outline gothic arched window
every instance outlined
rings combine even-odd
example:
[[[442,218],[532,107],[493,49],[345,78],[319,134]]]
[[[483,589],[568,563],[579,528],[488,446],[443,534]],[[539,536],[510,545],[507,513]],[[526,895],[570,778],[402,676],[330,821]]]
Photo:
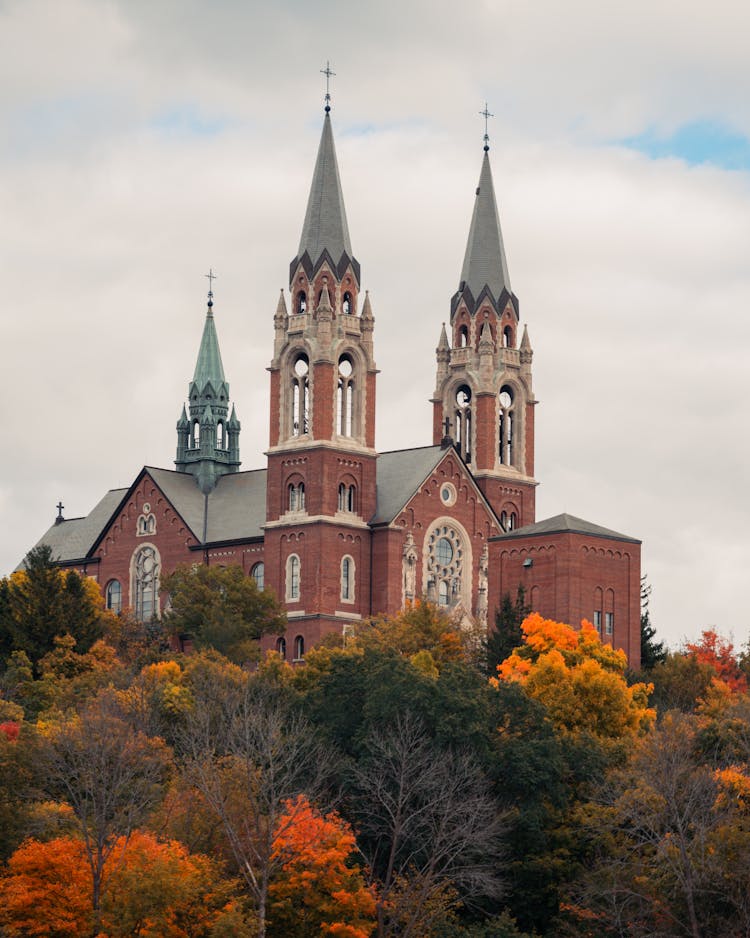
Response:
[[[106,586],[105,593],[106,608],[117,614],[121,613],[122,607],[122,590],[120,581],[116,579],[112,579]]]
[[[259,590],[264,590],[264,562],[257,562],[252,568],[250,574]]]
[[[287,564],[286,589],[286,599],[289,601],[298,601],[300,597],[300,559],[295,553],[288,557]]]
[[[499,410],[498,439],[498,456],[500,464],[513,465],[515,457],[514,420],[515,422],[514,397],[512,389],[506,385],[501,390],[498,397]]]
[[[510,325],[506,325],[503,330],[503,346],[507,348],[512,348],[514,345],[513,334],[513,330]]]
[[[344,601],[354,601],[354,572],[355,568],[353,559],[349,556],[344,556],[341,562],[341,599]]]
[[[291,427],[292,437],[309,433],[309,362],[306,355],[300,354],[294,363],[292,381],[292,402]]]
[[[354,419],[354,392],[355,386],[353,374],[354,369],[352,361],[348,355],[343,355],[339,360],[338,368],[339,372],[338,383],[337,413],[338,419],[338,431],[341,436],[352,436]]]
[[[356,509],[356,489],[355,485],[342,482],[338,487],[338,511],[354,512]]]
[[[217,449],[226,449],[226,442],[225,427],[224,423],[221,419],[217,425]]]
[[[303,636],[299,635],[295,637],[294,646],[294,661],[300,661],[304,660],[305,646],[304,640]]]
[[[277,651],[281,659],[284,660],[286,659],[286,641],[284,637],[280,637],[277,641],[276,646]]]
[[[457,528],[448,523],[442,523],[433,528],[429,535],[427,543],[428,550],[427,554],[428,580],[434,584],[435,595],[433,601],[444,606],[451,605],[461,596],[464,573],[465,551],[462,537]]]
[[[352,300],[351,295],[348,291],[343,294],[342,310],[345,315],[352,315]]]
[[[305,508],[305,487],[304,482],[291,483],[288,487],[288,507],[289,511],[303,511]]]
[[[300,315],[305,313],[307,305],[306,294],[303,290],[298,292],[294,312]]]
[[[158,616],[158,600],[160,565],[160,559],[157,549],[150,545],[145,545],[136,551],[133,560],[133,590],[131,594],[135,599],[134,606],[136,618],[143,621],[148,621]]]
[[[467,325],[460,325],[458,332],[458,346],[462,348],[468,346],[468,340],[469,334]]]
[[[200,425],[198,420],[195,420],[193,424],[192,443],[193,448],[198,448],[200,445]]]
[[[468,385],[461,385],[457,390],[455,395],[456,407],[455,417],[456,437],[456,444],[462,458],[467,464],[471,464],[471,441],[472,419],[471,407],[472,393]]]

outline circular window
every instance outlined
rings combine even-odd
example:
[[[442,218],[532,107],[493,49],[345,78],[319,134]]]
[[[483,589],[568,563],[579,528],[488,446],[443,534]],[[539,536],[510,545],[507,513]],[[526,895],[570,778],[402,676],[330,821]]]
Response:
[[[342,377],[348,377],[352,374],[353,368],[351,360],[347,357],[342,357],[339,362],[339,372]]]
[[[143,512],[144,514],[148,514],[151,510],[151,508],[150,503],[146,502],[143,505]]]
[[[456,392],[456,402],[459,407],[464,408],[470,404],[471,400],[471,391],[469,387],[463,384]]]
[[[457,495],[455,487],[451,483],[447,482],[440,487],[440,497],[443,503],[447,506],[451,506],[456,502]]]
[[[499,400],[500,404],[503,408],[507,408],[511,406],[513,399],[511,392],[508,388],[503,388],[499,395]]]
[[[309,370],[309,365],[306,356],[300,356],[296,361],[294,365],[294,370],[296,375],[301,377],[307,374]]]

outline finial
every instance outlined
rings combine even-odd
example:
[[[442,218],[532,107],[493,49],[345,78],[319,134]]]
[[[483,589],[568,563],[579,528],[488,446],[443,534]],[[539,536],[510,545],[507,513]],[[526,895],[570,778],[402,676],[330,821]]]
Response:
[[[485,118],[484,149],[485,152],[488,152],[489,148],[488,121],[489,118],[495,115],[489,112],[487,102],[485,102],[485,106],[483,110],[478,113]]]
[[[330,104],[331,97],[330,94],[330,78],[337,74],[331,69],[330,62],[327,60],[325,68],[319,71],[326,76],[325,112],[327,113],[331,111]]]
[[[217,275],[213,274],[212,268],[210,268],[209,273],[204,276],[209,280],[208,302],[207,304],[209,313],[213,312],[212,311],[213,303],[213,298],[212,283],[213,279],[217,279]]]
[[[55,520],[55,524],[57,525],[65,521],[62,513],[64,508],[64,506],[61,501],[55,506],[58,512],[57,516]]]

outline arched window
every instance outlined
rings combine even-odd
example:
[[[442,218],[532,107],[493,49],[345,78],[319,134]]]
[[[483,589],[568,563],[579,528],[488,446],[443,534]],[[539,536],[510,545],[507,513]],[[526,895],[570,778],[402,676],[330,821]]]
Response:
[[[354,391],[353,364],[350,356],[344,355],[339,360],[338,395],[337,403],[338,431],[341,436],[352,436],[353,432],[354,404]]]
[[[513,331],[511,325],[506,325],[503,330],[503,346],[507,348],[513,348]]]
[[[292,483],[288,486],[288,503],[289,511],[303,511],[305,508],[305,489],[304,482]]]
[[[300,354],[296,360],[293,368],[292,387],[292,424],[291,428],[292,436],[297,436],[309,433],[309,363],[306,355]]]
[[[279,655],[282,660],[286,660],[286,641],[284,637],[280,637],[277,641],[276,646],[277,651]]]
[[[135,615],[139,620],[148,621],[158,616],[158,600],[160,561],[157,550],[152,545],[144,545],[135,553],[133,561],[133,587]]]
[[[192,444],[193,448],[198,448],[200,445],[200,425],[198,420],[195,420],[193,424]]]
[[[338,487],[338,511],[356,512],[356,487],[352,484],[348,485],[342,482]]]
[[[298,601],[300,597],[300,559],[295,553],[288,557],[287,564],[286,589],[286,599],[289,601]]]
[[[594,591],[593,604],[593,623],[597,630],[601,633],[602,625],[603,597],[603,592],[601,588],[597,587]]]
[[[458,332],[458,346],[462,348],[468,346],[468,340],[469,334],[467,325],[460,325]]]
[[[294,646],[294,661],[303,661],[304,659],[305,645],[303,636],[299,635],[295,637]]]
[[[607,589],[605,594],[604,617],[605,635],[611,637],[613,633],[614,617],[614,591],[611,589]]]
[[[217,449],[226,449],[225,436],[225,427],[224,422],[220,420],[217,425]]]
[[[264,562],[258,562],[251,568],[251,575],[259,591],[264,589]]]
[[[306,294],[304,291],[299,291],[297,295],[295,307],[295,313],[300,315],[305,313],[307,305]]]
[[[467,464],[471,464],[471,438],[472,420],[471,407],[472,393],[468,385],[461,385],[458,389],[455,396],[456,406],[455,420],[456,432],[456,443],[460,455]]]
[[[512,389],[506,385],[501,390],[498,397],[499,411],[498,456],[500,464],[513,465],[515,457],[514,422],[515,415],[514,406],[514,398]]]
[[[352,300],[351,295],[348,291],[343,294],[342,310],[345,315],[352,315]]]
[[[341,562],[341,600],[350,602],[354,600],[354,575],[355,569],[353,559],[349,556],[344,556]]]
[[[122,610],[122,588],[119,580],[113,579],[106,585],[105,594],[106,608],[114,613],[119,614]]]
[[[462,597],[462,586],[470,586],[470,573],[468,583],[464,583],[465,569],[470,571],[471,566],[466,567],[467,555],[464,538],[457,525],[446,519],[434,525],[426,540],[427,554],[427,580],[433,585],[428,590],[428,598],[442,606],[452,605]],[[463,598],[468,601],[468,595]]]

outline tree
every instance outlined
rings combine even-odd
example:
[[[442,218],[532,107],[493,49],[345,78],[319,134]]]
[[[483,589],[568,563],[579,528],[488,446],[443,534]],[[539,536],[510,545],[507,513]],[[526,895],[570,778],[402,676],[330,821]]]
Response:
[[[352,768],[354,783],[353,809],[360,832],[360,846],[378,887],[378,937],[425,935],[460,903],[481,897],[498,897],[502,891],[500,876],[504,853],[502,839],[505,828],[499,807],[492,796],[486,779],[469,752],[434,746],[418,720],[406,713],[387,728],[372,732],[367,740],[365,757]]]
[[[665,660],[667,652],[664,646],[664,642],[655,640],[656,630],[650,620],[649,604],[652,587],[647,581],[646,575],[641,575],[641,614],[640,618],[641,636],[641,669],[648,672],[657,664]]]
[[[656,664],[649,675],[654,687],[653,702],[659,713],[674,709],[684,712],[691,712],[696,708],[698,701],[704,697],[717,673],[709,663],[699,661],[697,657],[679,652],[668,652],[664,660]]]
[[[489,674],[494,675],[499,664],[512,654],[514,649],[523,644],[522,624],[531,611],[531,607],[527,604],[523,585],[519,585],[516,596],[515,601],[511,599],[510,593],[505,593],[502,598],[500,607],[495,613],[495,628],[490,633],[487,640],[487,666]]]
[[[722,681],[734,692],[745,692],[747,688],[747,681],[745,675],[739,667],[738,657],[735,653],[733,643],[719,635],[714,628],[703,630],[699,643],[686,643],[685,648],[686,653],[693,656],[699,663],[709,665],[713,670],[717,678]]]
[[[193,567],[185,565],[176,568],[174,572],[162,577],[161,589],[170,595],[171,608],[163,618],[164,626],[174,635],[190,635],[197,648],[214,648],[235,662],[257,661],[259,654],[258,640],[263,634],[282,634],[286,627],[286,617],[281,607],[270,592],[258,589],[254,579],[245,575],[241,567],[234,565],[222,567],[200,565]]]
[[[635,736],[648,730],[653,724],[655,712],[647,706],[651,686],[639,682],[628,687],[624,674],[627,662],[624,653],[602,643],[598,633],[591,624],[583,620],[580,631],[532,613],[523,623],[524,646],[518,649],[497,668],[501,680],[518,681],[529,695],[544,704],[555,726],[564,733],[589,733],[601,742]]]
[[[107,697],[91,702],[81,715],[49,728],[41,758],[45,789],[50,796],[67,802],[73,811],[89,867],[91,896],[96,926],[101,910],[105,866],[120,836],[128,836],[149,814],[161,798],[170,762],[168,750],[160,739],[152,739],[136,731],[116,715]]]
[[[375,897],[373,888],[365,884],[361,867],[353,859],[356,852],[356,841],[351,827],[335,812],[321,814],[303,794],[285,802],[283,814],[279,817],[273,843],[273,858],[282,864],[270,886],[269,934],[281,938],[316,938],[321,935],[334,935],[338,938],[369,938],[375,927]]]
[[[63,571],[54,564],[50,546],[43,545],[33,549],[25,556],[25,570],[16,572],[0,583],[0,650],[6,659],[12,651],[25,651],[37,674],[38,661],[54,647],[54,639],[67,633],[74,637],[77,652],[86,652],[103,633],[111,614],[106,611],[98,586],[93,579],[79,576],[75,571]]]
[[[0,917],[8,936],[106,935],[110,938],[210,938],[220,929],[234,936],[248,936],[252,933],[246,924],[234,898],[234,882],[224,879],[217,864],[207,857],[189,854],[180,843],[159,841],[151,834],[135,830],[129,838],[121,837],[115,843],[107,865],[107,889],[100,915],[100,930],[94,931],[96,918],[92,904],[89,867],[84,842],[72,837],[59,838],[43,843],[33,840],[27,841],[11,856],[3,882],[4,902]]]
[[[279,689],[257,677],[245,674],[241,677],[214,667],[201,669],[192,679],[191,690],[195,704],[178,735],[177,743],[187,781],[199,791],[221,826],[248,895],[254,900],[258,914],[258,937],[265,938],[267,930],[269,887],[275,873],[282,865],[281,857],[274,853],[274,840],[287,802],[303,793],[314,799],[321,790],[330,771],[330,755],[318,742],[310,724],[292,709]]]

